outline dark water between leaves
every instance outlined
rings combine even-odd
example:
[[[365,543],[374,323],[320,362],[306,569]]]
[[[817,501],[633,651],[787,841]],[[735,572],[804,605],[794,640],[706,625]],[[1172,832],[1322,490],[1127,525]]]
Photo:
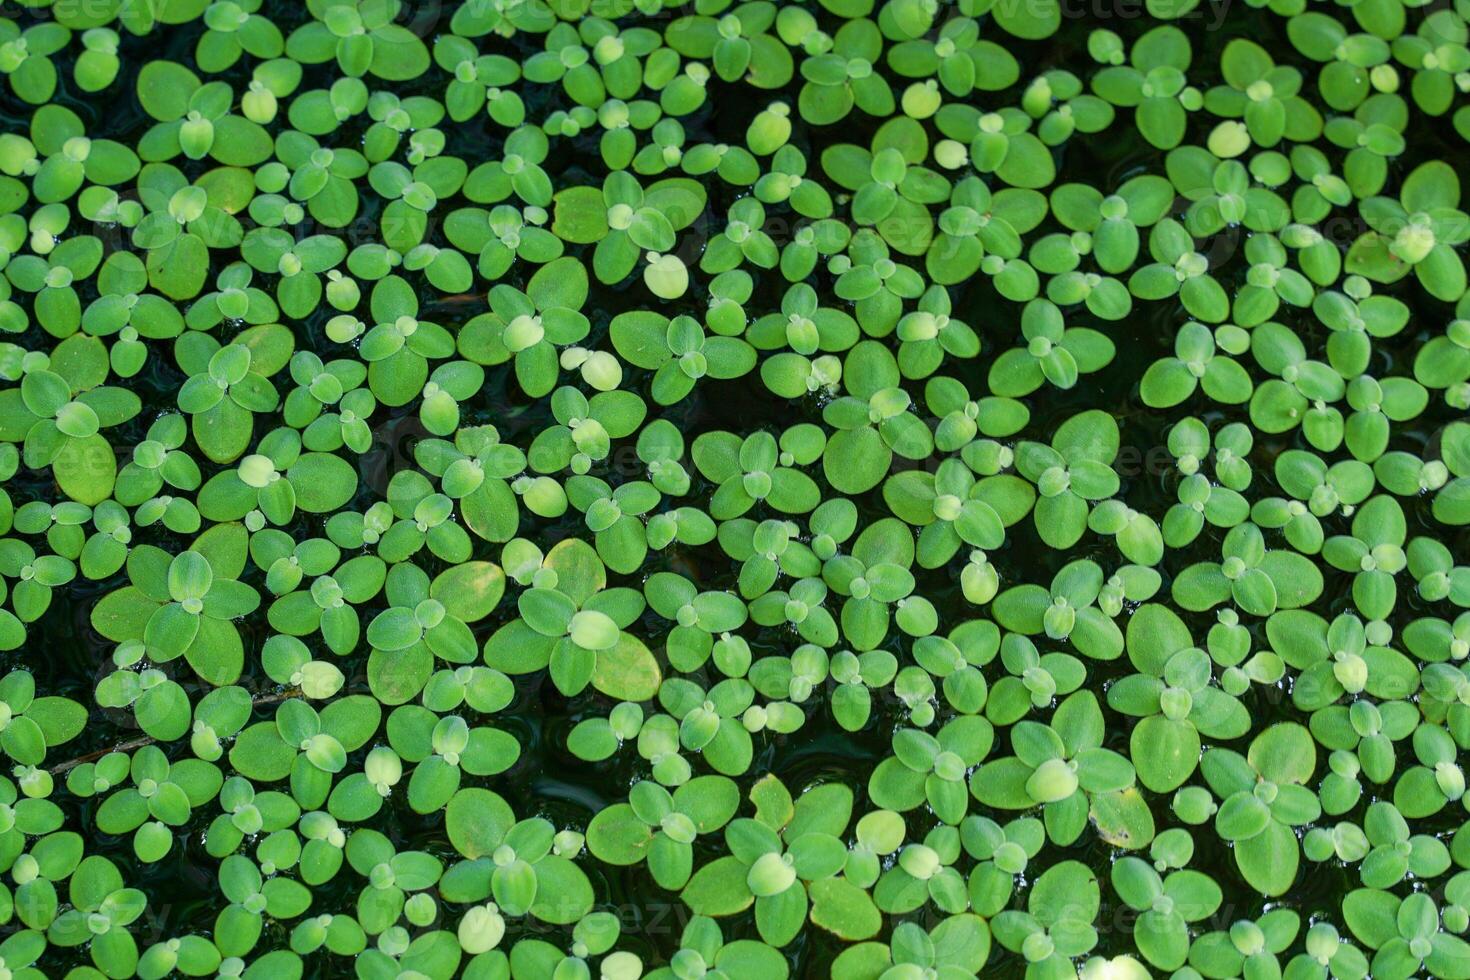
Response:
[[[1136,385],[1150,361],[1168,352],[1184,313],[1173,305],[1154,303],[1116,324],[1094,323],[1085,310],[1070,314],[1067,322],[1103,329],[1118,346],[1115,362],[1063,393],[1047,387],[1029,399],[1033,417],[1023,436],[1045,440],[1063,420],[1086,407],[1115,414],[1123,431],[1123,497],[1159,519],[1175,498],[1165,446],[1166,418],[1141,404]],[[516,702],[490,720],[522,742],[522,759],[509,772],[484,782],[507,798],[520,818],[535,815],[578,830],[646,771],[646,764],[627,750],[603,765],[581,763],[566,750],[566,734],[584,717],[607,713],[606,699],[592,693],[567,700],[543,677],[519,678]],[[772,771],[794,790],[816,781],[842,781],[856,788],[862,813],[865,782],[907,714],[897,699],[879,697],[864,729],[850,734],[831,721],[819,690],[806,705],[809,720],[794,736],[766,736],[743,786]],[[88,841],[88,852],[106,854],[152,899],[151,911],[140,923],[140,945],[189,932],[209,932],[221,900],[201,834],[215,812],[204,806],[169,857],[151,866],[136,861],[128,839],[101,837]],[[5,658],[36,673],[39,689],[90,703],[95,682],[107,672],[111,647],[87,623],[92,604],[123,580],[78,582],[33,626],[27,646]],[[121,77],[111,90],[131,97],[113,104],[74,91],[66,64],[56,101],[79,113],[90,135],[134,143],[150,125],[131,96],[137,70],[152,57],[189,61],[201,24],[140,39],[124,36]],[[668,414],[690,440],[703,431],[775,429],[819,416],[819,403],[784,403],[752,380],[705,383]],[[658,964],[676,949],[687,910],[641,870],[607,869],[587,861],[597,895],[621,916],[632,949]],[[1044,44],[1015,44],[987,26],[984,35],[1012,46],[1023,66],[1021,86],[973,98],[985,109],[1015,103],[1025,81],[1049,68],[1072,69],[1085,78],[1094,67],[1084,48],[1089,30],[1104,25],[1130,41],[1147,26],[1130,4],[1067,18],[1059,35]],[[1207,9],[1183,25],[1195,48],[1194,85],[1214,84],[1220,49],[1234,36],[1250,36],[1287,63],[1294,58],[1281,18],[1236,2],[1227,10]],[[979,331],[985,348],[977,361],[944,365],[972,391],[981,393],[991,357],[1019,342],[1019,305],[1000,299],[984,277],[952,288],[956,316]],[[1141,172],[1163,173],[1163,155],[1135,138],[1078,135],[1059,151],[1059,183],[1076,179],[1109,188]],[[1052,552],[1035,538],[1029,519],[1012,528],[1005,548],[990,555],[1005,583],[1048,582],[1057,568],[1076,557],[1094,557],[1109,570],[1119,562],[1112,544],[1090,535],[1071,553]],[[493,422],[506,440],[524,445],[550,421],[549,407],[523,398],[506,368],[496,368],[479,397],[463,407],[467,423]],[[410,411],[380,411],[375,449],[362,459],[360,510],[376,498],[396,466],[410,465],[417,428]],[[172,408],[183,377],[157,343],[145,371],[131,382],[146,409],[118,435],[121,458],[158,415]],[[1227,895],[1214,928],[1260,914],[1261,906],[1208,826],[1196,832],[1196,866],[1214,876]],[[707,106],[685,121],[687,142],[740,141],[757,104],[714,79]],[[453,860],[441,816],[411,813],[400,796],[376,825],[402,849],[422,849]],[[676,569],[707,590],[733,584],[732,563],[713,546],[651,553],[644,573]],[[1427,299],[1401,336],[1375,345],[1372,375],[1407,372],[1406,354],[1442,328],[1449,310]],[[557,186],[600,183],[604,172],[593,134],[557,142],[544,166]],[[1334,908],[1350,877],[1338,867],[1305,865],[1299,889],[1282,901],[1304,915]],[[940,609],[942,632],[975,615],[958,590],[958,561],[949,569],[918,573],[918,589]],[[858,112],[838,126],[813,131],[797,120],[795,138],[816,173],[819,148],[838,141],[867,144],[876,123]],[[446,121],[447,153],[475,162],[496,157],[504,134],[484,119],[460,127]],[[812,927],[787,950],[795,977],[822,977],[841,945]],[[424,318],[453,328],[486,308],[482,282],[473,296],[431,300],[432,287],[421,281]],[[587,306],[594,325],[588,346],[606,346],[607,322],[643,293],[595,284]],[[137,736],[127,717],[101,716],[55,760],[99,750]],[[1400,174],[1422,158],[1465,159],[1417,114]],[[350,911],[364,882],[347,868],[316,893],[312,911]],[[1424,454],[1448,416],[1438,397],[1411,432],[1395,432],[1392,447]],[[1259,727],[1297,715],[1285,690],[1254,688],[1244,699]],[[1107,954],[1130,950],[1128,909],[1104,901],[1098,951]],[[1081,859],[1104,877],[1114,852],[1090,833],[1075,846],[1042,853],[1038,867],[1065,856]],[[684,234],[681,249],[697,254],[701,234],[719,231],[734,192],[717,182],[706,219]],[[267,635],[262,613],[243,625],[249,686],[258,693],[273,689],[254,658]],[[1223,258],[1211,272],[1227,284],[1244,280],[1241,238],[1203,249]],[[48,477],[21,472],[7,488],[16,502],[56,498]],[[521,531],[544,546],[580,530],[580,520],[527,522]],[[1257,480],[1269,483],[1271,459],[1294,441],[1259,437],[1252,459]],[[764,274],[747,310],[776,309],[787,284],[778,275]],[[1173,571],[1219,552],[1220,534],[1207,529],[1187,554],[1165,559]],[[0,95],[0,128],[26,132],[30,111],[7,91]],[[1346,578],[1333,572],[1318,611],[1330,616],[1349,606]],[[296,327],[299,347],[328,352],[321,313]],[[798,641],[781,631],[750,638],[755,654],[789,654]],[[984,975],[1019,978],[1025,964],[997,946]],[[1127,670],[1125,662],[1089,663],[1089,686],[1098,692]],[[1312,351],[1320,351],[1324,331],[1308,313],[1287,319]],[[287,33],[306,13],[294,3],[269,2],[265,12]],[[535,39],[481,39],[481,48],[524,59]],[[545,87],[527,104],[533,120],[561,104],[559,87]],[[348,975],[351,962],[314,956],[307,967],[316,976]],[[515,612],[510,599],[475,629],[482,642]],[[241,91],[254,64],[248,55],[223,77]],[[356,120],[323,143],[356,146],[362,127]],[[422,5],[412,24],[431,42],[438,22]],[[331,65],[308,68],[302,91],[330,82]],[[867,518],[888,513],[877,491],[857,501]],[[78,801],[58,789],[57,800],[71,812],[89,815],[97,801]],[[177,548],[166,531],[141,529],[133,540]],[[288,929],[270,925],[257,951],[286,944]],[[665,626],[650,615],[642,633],[656,652]],[[1458,554],[1470,554],[1470,540],[1433,529]],[[1417,599],[1401,588],[1399,617],[1413,618]],[[1428,526],[1425,507],[1408,507],[1411,530]],[[1173,823],[1166,800],[1153,800],[1160,829]],[[668,306],[700,315],[701,300],[692,296]],[[496,559],[499,548],[477,540],[476,558]],[[726,925],[726,936],[751,933],[751,923],[739,920]],[[1126,752],[1127,730],[1110,730],[1110,745]],[[911,840],[928,830],[916,813],[908,818]],[[1209,614],[1189,619],[1198,638],[1213,620]],[[370,240],[377,216],[369,210],[358,224]],[[298,539],[321,531],[303,522],[290,530]],[[255,285],[270,289],[274,278],[257,274]],[[1316,66],[1298,63],[1313,86]],[[1388,289],[1410,302],[1417,290]],[[708,844],[695,865],[718,854]],[[407,87],[438,96],[420,80]],[[440,217],[463,202],[440,203]],[[903,658],[897,636],[885,645]],[[1188,141],[1203,142],[1197,121]],[[190,177],[206,168],[185,162]]]

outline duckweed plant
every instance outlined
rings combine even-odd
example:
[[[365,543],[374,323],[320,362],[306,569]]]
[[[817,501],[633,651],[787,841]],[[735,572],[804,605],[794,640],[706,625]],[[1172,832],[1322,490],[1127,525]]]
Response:
[[[0,11],[0,970],[2,977],[431,980],[974,980],[1470,979],[1470,313],[1461,173],[1470,157],[1470,0],[1161,0],[1083,14],[1056,0],[490,0],[421,4],[387,0],[21,0]]]

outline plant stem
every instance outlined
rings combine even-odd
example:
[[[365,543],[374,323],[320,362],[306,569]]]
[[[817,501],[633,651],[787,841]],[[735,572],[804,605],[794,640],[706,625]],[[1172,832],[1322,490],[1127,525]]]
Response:
[[[155,743],[156,739],[151,736],[141,736],[112,746],[94,751],[68,760],[53,767],[48,771],[54,776],[63,774],[80,765],[97,760],[113,752],[129,752]],[[278,703],[301,694],[300,689],[292,687],[282,691],[252,699],[252,707],[256,707]]]

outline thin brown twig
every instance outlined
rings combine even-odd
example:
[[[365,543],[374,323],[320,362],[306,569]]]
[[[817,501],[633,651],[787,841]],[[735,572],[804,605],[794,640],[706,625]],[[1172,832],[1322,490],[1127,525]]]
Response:
[[[151,736],[141,736],[112,746],[97,750],[61,763],[51,768],[49,772],[54,776],[63,774],[80,765],[94,761],[114,752],[129,752],[155,743],[156,739]],[[286,690],[252,699],[252,706],[257,707],[282,702],[301,693],[299,688],[289,688]]]

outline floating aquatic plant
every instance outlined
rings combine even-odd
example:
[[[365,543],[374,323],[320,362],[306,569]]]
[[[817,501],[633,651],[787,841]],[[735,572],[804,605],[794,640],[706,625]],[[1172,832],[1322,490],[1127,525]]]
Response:
[[[1230,10],[1179,0],[1077,16],[1057,2],[874,0],[408,4],[395,0],[25,0],[0,14],[0,736],[0,971],[7,976],[574,980],[1074,978],[1470,978],[1470,672],[1470,301],[1461,177],[1470,131],[1470,3],[1276,1]]]

